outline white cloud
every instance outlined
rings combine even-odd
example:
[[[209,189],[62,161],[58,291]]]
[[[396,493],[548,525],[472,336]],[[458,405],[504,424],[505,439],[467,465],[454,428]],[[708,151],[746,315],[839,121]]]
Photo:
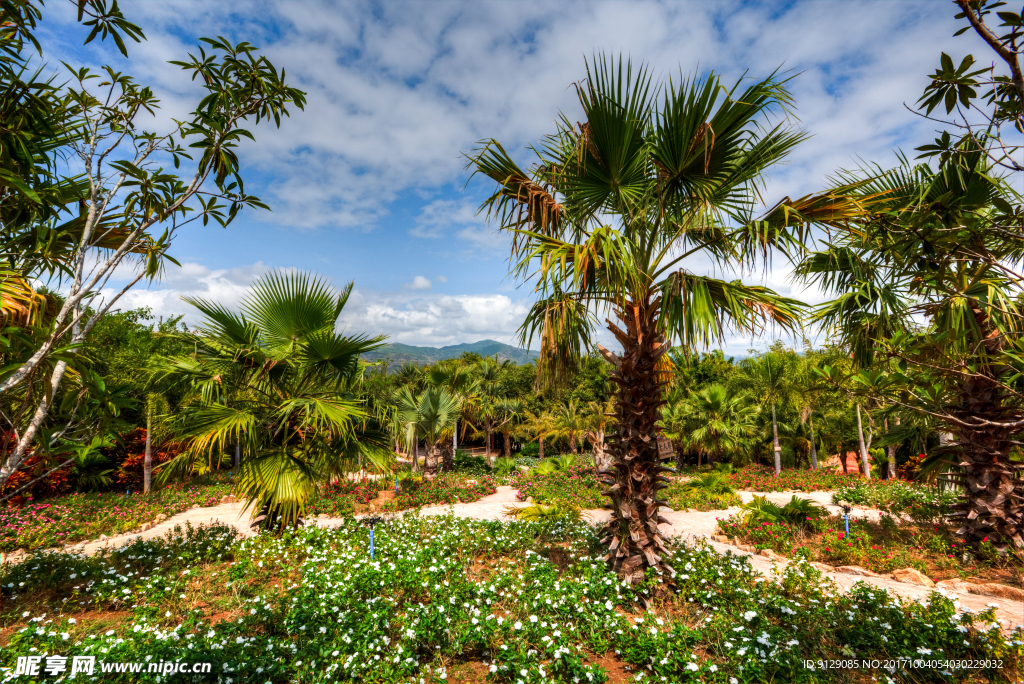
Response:
[[[412,282],[405,286],[414,290],[430,290],[432,286],[431,280],[423,276],[418,275],[414,277]]]
[[[442,283],[446,283],[448,280],[445,276],[441,275],[440,275],[435,278],[435,280]]]

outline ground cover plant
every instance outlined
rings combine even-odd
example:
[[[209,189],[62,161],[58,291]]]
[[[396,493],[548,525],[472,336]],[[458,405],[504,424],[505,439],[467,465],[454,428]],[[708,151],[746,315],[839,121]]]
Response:
[[[832,496],[833,503],[876,508],[894,516],[902,517],[924,524],[936,523],[947,518],[955,512],[954,507],[958,500],[958,495],[955,489],[943,489],[933,485],[917,482],[908,482],[901,480],[873,480],[848,482],[835,489]]]
[[[850,519],[850,534],[846,534],[843,516],[806,517],[801,520],[759,516],[741,512],[719,520],[718,525],[723,533],[759,550],[770,549],[785,556],[826,563],[835,566],[858,566],[881,574],[904,568],[915,568],[934,580],[969,578],[987,582],[997,582],[1019,587],[1023,578],[1019,559],[1001,557],[990,544],[974,550],[958,541],[952,530],[943,526],[900,524],[889,516],[877,521],[854,517]]]
[[[218,504],[223,496],[233,493],[233,483],[227,473],[170,484],[147,496],[114,492],[86,493],[73,493],[23,505],[0,507],[0,551],[9,553],[18,549],[29,550],[54,547],[85,540],[96,539],[100,534],[113,535],[132,531],[161,514],[169,517],[196,506],[212,506]]]
[[[673,480],[663,492],[663,496],[671,509],[679,511],[694,509],[702,511],[721,510],[740,505],[742,501],[733,488],[727,473],[720,471],[713,471],[695,475],[689,478]]]
[[[535,503],[547,504],[561,503],[583,509],[593,509],[606,507],[609,499],[601,493],[605,489],[599,480],[595,468],[591,465],[572,465],[560,470],[556,469],[543,473],[536,469],[514,475],[510,482],[511,486],[518,490],[517,498],[522,502],[531,497]]]
[[[858,478],[857,473],[845,474],[825,469],[813,470],[785,469],[777,476],[771,468],[759,465],[753,465],[739,469],[730,475],[734,488],[741,490],[763,492],[798,491],[804,492],[833,490]]]
[[[639,586],[626,585],[600,558],[600,541],[594,528],[579,523],[548,527],[540,540],[538,524],[401,516],[377,525],[374,560],[368,555],[369,529],[352,518],[337,528],[308,528],[239,540],[229,527],[187,529],[91,557],[62,553],[39,553],[0,570],[2,662],[6,682],[19,655],[95,655],[100,663],[161,661],[212,662],[212,675],[177,674],[174,681],[231,682],[502,682],[606,682],[612,674],[620,680],[712,683],[861,681],[862,672],[808,669],[805,660],[845,657],[991,660],[1003,667],[972,672],[993,681],[1014,681],[1024,645],[1021,633],[1003,634],[991,613],[958,615],[951,600],[935,593],[923,602],[903,601],[864,585],[841,595],[807,564],[793,564],[773,581],[754,572],[745,558],[719,555],[704,545],[674,547],[669,559],[677,572],[674,591],[667,590],[653,573]],[[892,682],[966,681],[972,674],[897,667],[872,674]],[[163,682],[144,670],[139,673],[104,672],[85,681]]]

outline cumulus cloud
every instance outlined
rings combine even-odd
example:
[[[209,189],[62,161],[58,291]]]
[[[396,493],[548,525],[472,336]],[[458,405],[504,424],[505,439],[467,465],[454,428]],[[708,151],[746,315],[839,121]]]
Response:
[[[440,275],[435,278],[435,280],[442,283],[446,283],[448,280],[445,276],[441,275]]]
[[[432,286],[431,280],[423,276],[418,275],[414,277],[412,282],[405,285],[409,288],[415,290],[430,290]]]

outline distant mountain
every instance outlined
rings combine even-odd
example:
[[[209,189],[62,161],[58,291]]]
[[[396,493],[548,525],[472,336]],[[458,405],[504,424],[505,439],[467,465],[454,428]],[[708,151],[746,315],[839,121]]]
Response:
[[[362,356],[364,360],[371,361],[383,359],[389,359],[397,365],[411,361],[420,364],[427,364],[446,359],[455,358],[466,352],[475,353],[485,357],[497,355],[498,361],[511,360],[517,363],[528,363],[539,358],[539,352],[521,349],[492,340],[483,340],[477,342],[446,346],[440,348],[415,346],[398,343],[390,343]]]

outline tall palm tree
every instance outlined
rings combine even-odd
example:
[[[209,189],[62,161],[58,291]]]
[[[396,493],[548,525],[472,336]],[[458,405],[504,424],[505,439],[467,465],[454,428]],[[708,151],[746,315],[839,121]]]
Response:
[[[490,462],[492,456],[493,442],[493,434],[500,427],[497,415],[501,408],[502,401],[505,397],[501,383],[501,377],[504,370],[510,365],[510,361],[499,362],[495,359],[487,358],[478,364],[475,370],[476,376],[475,392],[470,401],[469,412],[472,418],[478,425],[482,426],[485,438],[485,458]]]
[[[556,432],[554,417],[550,412],[540,412],[536,413],[526,412],[516,428],[518,435],[525,440],[538,440],[539,447],[538,458],[544,459],[544,439],[553,436]]]
[[[946,135],[936,169],[901,158],[901,166],[888,171],[875,168],[849,175],[849,179],[868,178],[858,191],[885,197],[885,202],[862,220],[834,233],[823,249],[804,258],[796,273],[834,297],[817,308],[815,319],[842,343],[854,348],[861,370],[854,378],[868,397],[931,417],[953,438],[943,450],[961,464],[964,488],[958,512],[963,524],[959,532],[970,545],[989,540],[1003,549],[1024,549],[1024,466],[1014,457],[1024,433],[1024,399],[1019,380],[1024,369],[1024,314],[1020,306],[1024,279],[1016,269],[1024,254],[1020,233],[1020,185],[1002,177],[973,136],[952,142]],[[876,354],[891,363],[882,369],[871,368]]]
[[[756,262],[773,248],[796,243],[791,227],[819,219],[838,220],[853,207],[833,193],[780,204],[758,221],[754,214],[764,170],[782,159],[806,136],[785,123],[765,124],[767,117],[788,112],[791,99],[784,82],[775,76],[727,91],[714,75],[655,84],[646,68],[601,57],[587,65],[587,79],[576,87],[585,122],[577,126],[562,115],[555,132],[534,149],[540,160],[529,172],[523,171],[496,140],[487,141],[469,157],[469,167],[498,184],[481,208],[512,234],[513,273],[524,279],[536,278],[537,301],[520,330],[525,345],[539,333],[542,375],[561,375],[590,347],[596,309],[609,313],[608,328],[623,347],[621,356],[597,347],[614,367],[610,379],[620,386],[616,401],[617,432],[609,442],[614,466],[605,473],[612,516],[605,529],[609,564],[629,582],[641,582],[646,567],[669,571],[662,558],[667,549],[658,530],[658,491],[665,486],[655,438],[662,391],[663,356],[672,340],[691,346],[720,339],[729,328],[753,332],[771,323],[788,330],[796,327],[800,305],[763,287],[696,274],[684,268],[687,258],[699,255],[728,270]]]
[[[793,378],[796,366],[794,354],[780,349],[773,349],[742,361],[732,379],[734,386],[749,392],[758,399],[770,405],[772,414],[772,422],[774,461],[775,475],[781,474],[781,449],[778,433],[777,406],[791,400],[797,391]]]
[[[295,524],[302,516],[305,505],[317,484],[339,476],[362,456],[381,469],[390,464],[388,437],[352,389],[359,371],[358,356],[379,347],[383,338],[338,335],[335,328],[352,288],[351,282],[338,294],[324,280],[301,273],[284,274],[274,272],[257,279],[236,313],[218,304],[195,298],[184,298],[205,317],[194,333],[175,333],[195,351],[187,356],[159,357],[154,362],[157,377],[184,379],[191,388],[178,413],[168,424],[168,432],[188,445],[182,454],[159,467],[163,480],[200,468],[213,468],[238,443],[241,461],[238,484],[249,506],[259,510],[264,526]]]

